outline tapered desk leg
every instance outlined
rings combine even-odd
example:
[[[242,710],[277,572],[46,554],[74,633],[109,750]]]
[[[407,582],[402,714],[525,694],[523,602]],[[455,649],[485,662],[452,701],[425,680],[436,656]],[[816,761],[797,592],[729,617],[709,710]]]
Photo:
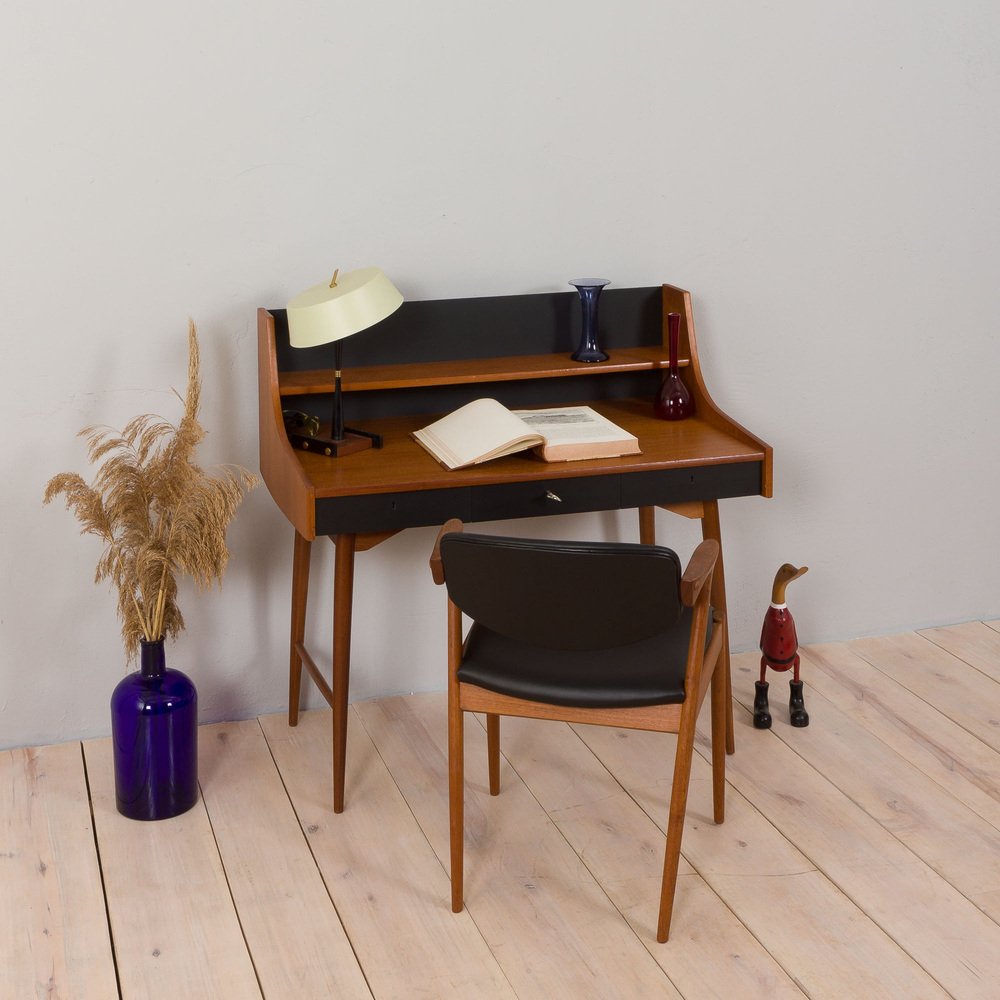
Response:
[[[711,599],[713,606],[723,614],[723,642],[720,658],[725,684],[726,712],[726,752],[732,755],[735,751],[735,743],[728,621],[720,520],[717,500],[704,501],[704,515],[702,519],[702,529],[703,539],[715,539],[719,545],[719,554],[712,580]]]
[[[333,537],[335,548],[333,648],[333,801],[335,814],[343,812],[345,783],[347,731],[347,710],[350,674],[350,653],[354,565],[356,534],[340,534]]]
[[[300,704],[302,661],[298,646],[304,641],[305,624],[310,566],[311,542],[295,531],[293,554],[290,653],[288,720],[289,726],[297,726]]]
[[[655,508],[651,506],[647,506],[638,508],[639,520],[639,535],[640,543],[651,545],[655,544]]]

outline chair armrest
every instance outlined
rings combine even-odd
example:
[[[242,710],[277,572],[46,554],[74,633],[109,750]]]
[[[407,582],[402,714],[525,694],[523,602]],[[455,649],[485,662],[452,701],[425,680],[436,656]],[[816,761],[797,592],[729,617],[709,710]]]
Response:
[[[429,563],[434,583],[439,585],[444,583],[444,569],[441,561],[440,546],[442,538],[447,534],[463,531],[464,525],[460,519],[454,518],[446,522],[439,531],[430,558]]]
[[[693,607],[706,581],[714,570],[720,551],[718,542],[713,539],[706,539],[700,543],[693,553],[682,576],[680,586],[682,603],[688,607]]]

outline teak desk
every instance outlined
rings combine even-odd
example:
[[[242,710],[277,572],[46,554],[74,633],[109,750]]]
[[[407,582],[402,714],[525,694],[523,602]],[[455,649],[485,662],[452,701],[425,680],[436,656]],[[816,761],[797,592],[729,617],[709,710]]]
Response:
[[[284,429],[282,408],[327,415],[333,382],[330,348],[291,349],[284,310],[258,309],[260,468],[271,495],[295,529],[291,614],[289,724],[297,725],[303,664],[332,708],[334,812],[343,811],[353,585],[355,553],[371,548],[404,528],[442,524],[453,516],[467,522],[629,508],[639,510],[639,540],[653,543],[655,505],[701,520],[703,535],[721,541],[718,499],[772,493],[772,448],[727,417],[709,397],[699,364],[689,292],[665,285],[660,288],[606,289],[600,300],[600,344],[611,356],[605,363],[585,364],[568,360],[580,336],[579,300],[576,292],[408,302],[380,325],[347,341],[343,382],[346,422],[383,435],[384,447],[334,459],[292,448]],[[480,396],[493,396],[512,408],[585,402],[638,436],[643,454],[611,459],[546,464],[523,453],[454,472],[443,469],[410,435],[412,431]],[[332,683],[328,683],[304,645],[310,545],[320,535],[330,536],[335,545]],[[683,377],[697,404],[694,418],[666,423],[653,417],[652,404],[667,364],[666,313],[680,312]],[[727,602],[721,557],[712,587],[712,603],[723,611]],[[732,704],[730,696],[727,750],[733,752]],[[728,684],[729,652],[725,635],[724,662]]]

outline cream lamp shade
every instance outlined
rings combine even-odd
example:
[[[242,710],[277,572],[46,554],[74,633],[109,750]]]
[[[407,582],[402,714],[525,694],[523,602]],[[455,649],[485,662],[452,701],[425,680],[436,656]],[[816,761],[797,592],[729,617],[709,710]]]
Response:
[[[373,326],[395,312],[403,302],[402,295],[378,267],[367,267],[342,274],[335,273],[332,282],[316,285],[295,296],[287,305],[287,315],[290,345],[297,348],[306,348],[335,342]]]

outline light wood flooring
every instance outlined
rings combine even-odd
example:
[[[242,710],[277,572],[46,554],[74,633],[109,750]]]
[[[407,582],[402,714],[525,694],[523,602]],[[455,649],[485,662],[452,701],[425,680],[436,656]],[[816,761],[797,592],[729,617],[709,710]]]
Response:
[[[37,998],[381,998],[756,998],[1000,998],[1000,622],[972,624],[803,649],[803,676],[811,726],[798,731],[787,724],[787,675],[770,674],[774,728],[760,733],[749,724],[757,655],[734,657],[737,753],[728,759],[727,821],[713,825],[706,741],[697,748],[670,943],[657,945],[654,933],[673,736],[504,719],[502,792],[492,800],[486,792],[485,734],[477,724],[467,725],[466,911],[456,916],[449,909],[444,697],[440,695],[387,698],[351,706],[346,812],[331,813],[329,713],[310,712],[291,730],[281,715],[204,727],[200,734],[201,801],[189,814],[154,824],[128,821],[115,813],[109,740],[0,752],[0,999]]]

